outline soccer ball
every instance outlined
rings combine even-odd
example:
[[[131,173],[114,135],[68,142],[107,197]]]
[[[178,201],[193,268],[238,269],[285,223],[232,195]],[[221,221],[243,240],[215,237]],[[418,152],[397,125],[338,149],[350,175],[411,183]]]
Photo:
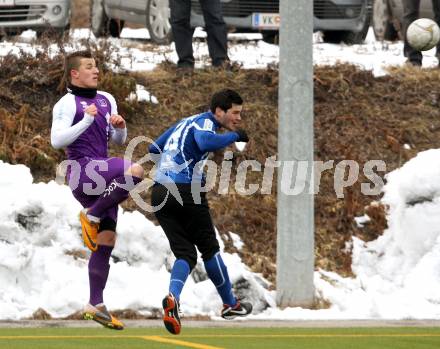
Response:
[[[439,27],[436,22],[430,19],[426,18],[421,18],[412,22],[408,28],[406,34],[408,43],[416,50],[420,51],[424,51],[429,50],[436,46],[439,41],[440,37],[440,31]]]

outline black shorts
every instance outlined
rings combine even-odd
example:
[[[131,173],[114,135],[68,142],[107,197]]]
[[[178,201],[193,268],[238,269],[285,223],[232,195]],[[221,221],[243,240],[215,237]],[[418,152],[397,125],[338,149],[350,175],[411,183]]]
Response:
[[[100,221],[98,232],[99,233],[102,231],[109,230],[115,232],[116,232],[116,230],[117,222],[111,218],[107,216]]]
[[[206,193],[200,193],[200,202],[195,201],[192,195],[190,184],[176,184],[178,190],[183,203],[182,206],[166,186],[159,184],[154,184],[152,191],[152,195],[151,202],[153,207],[158,207],[163,204],[162,208],[154,213],[163,229],[169,241],[171,249],[176,258],[186,260],[189,264],[192,270],[197,262],[197,255],[196,246],[202,255],[203,260],[209,260],[219,251],[219,247],[211,217],[208,204],[206,197]]]

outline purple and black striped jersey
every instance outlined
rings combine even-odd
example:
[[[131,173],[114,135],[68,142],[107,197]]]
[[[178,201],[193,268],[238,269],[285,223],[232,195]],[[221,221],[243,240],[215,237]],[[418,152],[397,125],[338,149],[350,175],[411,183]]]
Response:
[[[115,129],[109,122],[110,116],[117,113],[117,107],[115,99],[111,94],[99,90],[94,98],[89,98],[78,96],[68,93],[61,98],[55,105],[53,109],[53,120],[51,134],[51,139],[52,145],[56,148],[60,148],[67,147],[67,153],[68,159],[73,160],[85,157],[96,158],[107,158],[108,142],[110,138],[118,144],[123,144],[126,138],[126,129]],[[98,110],[98,115],[92,116],[84,113],[84,108],[94,103]]]

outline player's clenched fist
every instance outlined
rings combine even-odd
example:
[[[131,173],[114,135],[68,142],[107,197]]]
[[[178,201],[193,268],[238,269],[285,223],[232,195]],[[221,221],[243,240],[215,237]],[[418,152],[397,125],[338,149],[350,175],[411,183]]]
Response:
[[[110,120],[109,120],[112,126],[116,128],[125,128],[126,126],[125,121],[122,117],[122,116],[116,114],[112,114],[114,115],[111,115]]]
[[[97,107],[96,108],[95,104],[90,104],[92,105],[88,105],[84,110],[84,113],[92,116],[96,116],[98,112]]]

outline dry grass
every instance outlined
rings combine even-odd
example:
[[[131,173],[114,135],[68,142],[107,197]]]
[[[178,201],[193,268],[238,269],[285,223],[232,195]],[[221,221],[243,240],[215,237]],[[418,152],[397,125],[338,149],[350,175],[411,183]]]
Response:
[[[397,69],[388,76],[376,78],[370,72],[362,71],[350,65],[315,68],[315,160],[333,160],[337,163],[344,159],[356,160],[361,166],[369,159],[380,159],[386,162],[388,172],[400,166],[419,151],[440,146],[440,120],[438,83],[440,72],[436,70]],[[262,163],[277,152],[277,120],[278,73],[277,69],[224,71],[198,70],[190,77],[177,77],[174,66],[164,63],[152,72],[123,76],[104,71],[101,88],[114,94],[121,105],[121,113],[127,118],[130,137],[144,135],[154,139],[170,125],[180,118],[207,109],[207,102],[214,91],[226,86],[239,90],[245,100],[245,126],[252,139],[244,153],[234,152],[234,174],[238,163],[246,159],[255,159]],[[51,108],[60,95],[56,91],[61,74],[61,57],[51,59],[43,55],[36,58],[26,57],[19,59],[9,56],[0,61],[0,157],[12,163],[26,163],[38,181],[55,178],[55,164],[64,158],[63,152],[53,150],[49,143]],[[358,236],[365,240],[375,239],[386,226],[384,208],[370,203],[381,198],[362,195],[359,183],[368,181],[362,174],[359,182],[345,191],[344,199],[337,199],[333,186],[334,170],[328,170],[323,174],[319,193],[315,198],[316,236],[315,240],[316,266],[346,275],[351,274],[351,257],[345,246],[352,236]],[[266,195],[240,196],[231,185],[228,195],[220,195],[215,191],[209,194],[215,224],[225,236],[231,231],[239,234],[246,244],[241,254],[254,271],[260,272],[271,281],[275,281],[276,233],[276,193]],[[160,101],[159,105],[123,102],[134,86],[135,81],[144,85]],[[353,218],[367,212],[373,220],[363,228],[358,228]],[[249,173],[248,183],[261,183],[261,173]],[[111,154],[122,155],[124,148],[111,148]],[[213,158],[220,164],[223,158],[220,152]],[[135,208],[133,201],[127,201],[125,208]],[[144,149],[138,148],[136,158],[142,157]],[[226,247],[233,252],[232,244],[226,239]],[[403,144],[410,144],[411,150],[404,149]]]

